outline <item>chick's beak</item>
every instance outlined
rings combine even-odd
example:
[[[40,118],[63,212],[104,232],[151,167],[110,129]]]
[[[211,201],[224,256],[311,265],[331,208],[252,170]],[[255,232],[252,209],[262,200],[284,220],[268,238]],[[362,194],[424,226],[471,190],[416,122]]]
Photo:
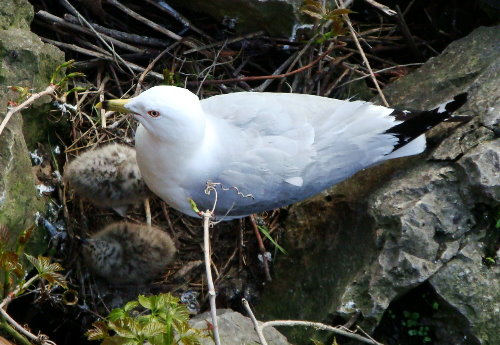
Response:
[[[131,111],[126,108],[125,109],[125,105],[131,101],[131,99],[110,99],[112,100],[108,100],[101,102],[98,103],[94,106],[98,109],[101,109],[115,111],[125,113],[130,113]]]

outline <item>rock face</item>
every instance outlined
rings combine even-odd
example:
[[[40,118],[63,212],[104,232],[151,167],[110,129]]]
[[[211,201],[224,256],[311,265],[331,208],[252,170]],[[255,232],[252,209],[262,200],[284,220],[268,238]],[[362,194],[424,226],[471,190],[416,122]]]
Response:
[[[187,9],[194,12],[207,14],[224,24],[241,32],[246,33],[264,30],[271,35],[275,35],[288,37],[292,35],[293,26],[299,22],[299,8],[303,2],[302,0],[239,0],[189,1],[174,0],[168,3],[178,10]]]
[[[260,344],[257,334],[250,319],[237,312],[227,309],[219,309],[217,312],[220,337],[222,344],[241,345],[256,344]],[[264,335],[269,344],[278,345],[287,345],[291,344],[287,341],[286,337],[273,328],[264,328]],[[207,329],[207,322],[211,323],[211,318],[209,312],[208,312],[195,316],[190,322],[191,327],[202,329]],[[201,342],[202,345],[211,345],[215,343],[211,338],[203,338]]]
[[[34,34],[29,31],[29,24],[33,16],[33,9],[27,0],[5,0],[0,2],[0,122],[4,118],[7,108],[7,102],[17,96],[8,93],[7,86],[16,85],[38,90],[46,87],[55,68],[64,61],[64,54],[55,47],[45,44]],[[0,223],[7,225],[11,233],[11,241],[15,240],[17,234],[33,225],[35,211],[43,209],[43,204],[38,198],[34,183],[30,160],[23,133],[23,120],[20,113],[12,117],[0,137]],[[35,109],[30,112],[42,118],[46,113],[37,113]]]
[[[415,157],[387,163],[360,173],[320,196],[291,208],[287,223],[287,250],[293,251],[288,258],[278,258],[275,282],[268,290],[259,309],[261,319],[286,318],[328,321],[332,314],[347,319],[355,313],[361,313],[361,326],[366,330],[374,330],[390,303],[424,282],[429,285],[448,307],[449,319],[466,319],[462,331],[450,324],[444,329],[436,329],[433,336],[434,344],[450,344],[451,335],[465,332],[466,340],[460,340],[464,344],[500,344],[500,262],[491,262],[498,247],[498,230],[495,225],[500,203],[500,143],[499,139],[500,103],[500,27],[478,29],[465,38],[453,43],[439,56],[430,60],[413,74],[399,80],[383,90],[390,104],[415,108],[429,108],[463,91],[469,92],[469,102],[458,112],[475,116],[473,120],[464,125],[444,124],[431,131],[428,142],[432,152]],[[485,258],[489,258],[490,264],[484,265]],[[338,200],[339,193],[345,196]]]

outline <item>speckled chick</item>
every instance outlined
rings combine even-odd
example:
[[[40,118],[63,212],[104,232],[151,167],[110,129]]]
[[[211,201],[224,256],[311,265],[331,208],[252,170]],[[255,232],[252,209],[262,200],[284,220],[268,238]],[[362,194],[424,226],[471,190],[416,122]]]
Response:
[[[139,170],[136,159],[136,152],[133,148],[123,145],[114,143],[84,153],[69,163],[64,172],[64,180],[81,196],[98,206],[112,208],[121,215],[124,216],[129,205],[136,204],[147,197],[149,192]]]
[[[83,241],[83,248],[82,253],[89,270],[113,284],[132,284],[136,285],[147,282],[155,278],[164,271],[173,258],[176,252],[175,245],[167,233],[155,227],[124,222],[118,222],[110,225]]]

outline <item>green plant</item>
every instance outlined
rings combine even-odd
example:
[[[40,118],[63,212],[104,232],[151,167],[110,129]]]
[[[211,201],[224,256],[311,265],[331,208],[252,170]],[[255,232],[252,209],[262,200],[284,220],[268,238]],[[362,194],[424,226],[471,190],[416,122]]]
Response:
[[[146,341],[153,345],[171,345],[175,344],[192,345],[200,344],[201,330],[191,328],[188,323],[189,314],[186,306],[180,303],[179,299],[167,293],[149,296],[140,295],[137,300],[126,303],[124,307],[112,310],[105,320],[93,323],[93,328],[87,331],[86,334],[89,340],[102,340],[101,345],[119,345],[123,344],[132,345],[141,345]]]
[[[414,337],[414,336],[422,338],[422,343],[430,343],[432,340],[429,334],[430,328],[429,326],[423,325],[421,321],[421,317],[420,313],[416,312],[411,312],[404,310],[403,315],[404,319],[401,321],[402,325],[408,329],[407,331],[409,336]],[[434,309],[434,304],[433,307]]]
[[[354,12],[346,8],[340,9],[338,8],[332,9],[330,3],[318,0],[305,0],[301,8],[301,12],[309,16],[319,20],[318,28],[323,27],[328,21],[331,25],[331,29],[327,32],[321,33],[315,42],[319,44],[323,43],[329,39],[334,38],[337,36],[343,35],[347,32],[345,26],[345,21],[342,15],[347,15]]]
[[[2,299],[0,303],[0,328],[13,337],[21,344],[30,344],[29,337],[31,341],[38,341],[40,338],[27,331],[8,315],[6,308],[13,299],[22,295],[25,291],[36,283],[41,282],[41,290],[48,294],[54,287],[60,286],[67,290],[67,284],[64,276],[59,273],[63,269],[60,264],[51,262],[50,258],[41,256],[35,257],[28,254],[24,253],[24,248],[29,239],[34,227],[30,227],[22,233],[20,235],[12,246],[13,250],[9,250],[10,235],[6,226],[0,226],[0,269],[3,279],[1,287]],[[28,267],[22,259],[23,256],[33,265],[37,273],[26,281]]]

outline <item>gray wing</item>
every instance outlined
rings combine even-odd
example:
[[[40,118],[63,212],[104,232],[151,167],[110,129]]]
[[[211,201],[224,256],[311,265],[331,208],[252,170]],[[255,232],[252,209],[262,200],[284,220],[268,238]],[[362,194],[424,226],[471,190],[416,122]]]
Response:
[[[383,133],[398,122],[390,115],[394,109],[377,106],[361,101],[350,102],[308,95],[268,93],[250,93],[246,92],[211,97],[202,101],[203,108],[221,132],[232,133],[230,141],[225,143],[231,153],[223,170],[217,178],[228,187],[237,187],[242,194],[252,194],[255,199],[242,201],[247,208],[249,204],[256,204],[257,208],[267,209],[280,206],[304,199],[348,177],[357,171],[384,159],[385,155],[391,152],[397,140],[393,135]]]

